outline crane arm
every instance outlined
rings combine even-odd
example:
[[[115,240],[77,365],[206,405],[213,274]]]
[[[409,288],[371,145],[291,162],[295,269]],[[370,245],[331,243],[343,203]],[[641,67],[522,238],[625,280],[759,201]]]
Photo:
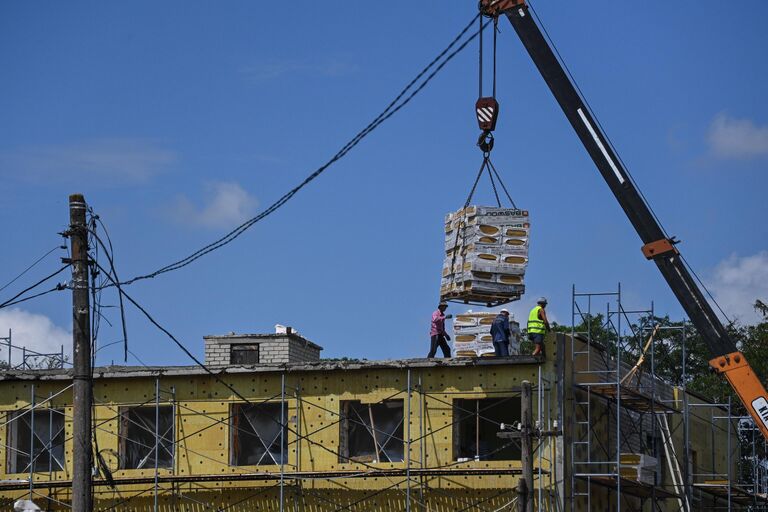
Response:
[[[525,0],[482,0],[481,4],[485,14],[492,16],[506,15],[571,125],[638,234],[643,244],[642,251],[646,258],[654,261],[676,297],[706,344],[711,354],[710,366],[717,372],[723,374],[738,395],[764,435],[768,440],[768,396],[764,387],[705,298],[683,261],[674,239],[667,236],[636,187],[599,126],[595,121],[574,85],[531,15]]]

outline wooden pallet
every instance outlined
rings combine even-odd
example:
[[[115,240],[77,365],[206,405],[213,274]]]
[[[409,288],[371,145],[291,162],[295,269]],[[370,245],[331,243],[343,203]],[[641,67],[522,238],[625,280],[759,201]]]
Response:
[[[489,307],[495,307],[515,301],[520,300],[520,296],[513,296],[513,297],[497,295],[492,295],[480,294],[476,292],[449,292],[441,296],[441,300],[442,300],[470,305],[477,305]]]

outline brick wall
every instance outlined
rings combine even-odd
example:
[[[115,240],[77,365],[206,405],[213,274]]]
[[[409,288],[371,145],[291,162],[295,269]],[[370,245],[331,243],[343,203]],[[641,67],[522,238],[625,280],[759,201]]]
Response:
[[[311,362],[319,360],[322,347],[296,334],[230,334],[218,336],[204,336],[205,350],[205,364],[212,366],[230,365],[230,354],[231,346],[237,344],[259,345],[259,364],[273,364]]]

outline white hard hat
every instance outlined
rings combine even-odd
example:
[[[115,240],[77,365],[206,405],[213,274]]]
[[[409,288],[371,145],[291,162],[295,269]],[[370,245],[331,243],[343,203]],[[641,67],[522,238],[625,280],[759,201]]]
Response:
[[[509,314],[509,311],[506,309],[502,309],[501,308],[500,313],[504,313]]]

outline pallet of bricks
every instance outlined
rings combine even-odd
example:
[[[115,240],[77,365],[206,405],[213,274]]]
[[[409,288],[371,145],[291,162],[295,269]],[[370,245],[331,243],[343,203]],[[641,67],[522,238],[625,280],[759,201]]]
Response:
[[[490,331],[493,321],[497,314],[492,312],[474,312],[470,311],[456,315],[453,322],[454,342],[454,351],[457,357],[473,357],[494,356],[495,352]],[[510,320],[510,354],[519,354],[519,344],[520,332],[519,324],[513,320]]]
[[[527,211],[514,208],[499,208],[471,206],[447,215],[445,226],[445,259],[441,284],[441,299],[489,306],[498,305],[520,299],[525,290],[524,278],[528,260],[529,234],[530,225]]]

